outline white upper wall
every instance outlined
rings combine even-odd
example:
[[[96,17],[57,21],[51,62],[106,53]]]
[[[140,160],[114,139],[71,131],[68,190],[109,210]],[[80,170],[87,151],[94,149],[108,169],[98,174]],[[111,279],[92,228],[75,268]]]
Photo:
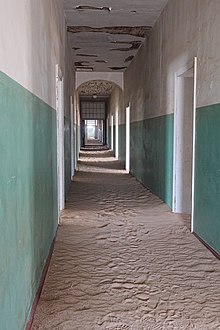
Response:
[[[131,103],[131,120],[135,121],[171,113],[174,113],[174,97],[175,73],[187,65],[193,62],[194,57],[198,56],[198,72],[197,107],[218,103],[220,103],[220,95],[219,91],[220,79],[220,0],[170,0],[168,4],[151,32],[150,37],[141,48],[129,67],[125,73],[125,104]]]
[[[109,98],[108,105],[108,114],[109,116],[113,115],[115,119],[116,112],[120,113],[119,114],[119,125],[124,124],[125,122],[125,111],[123,101],[123,93],[122,89],[117,86],[113,89],[113,90]]]
[[[66,45],[66,32],[62,1],[58,0],[8,0],[6,1],[0,1],[0,70],[6,74],[54,108],[56,103],[55,96],[56,91],[55,84],[55,67],[58,63],[64,73],[65,72],[65,63],[70,61],[67,55],[65,59]],[[67,68],[69,63],[66,63]]]

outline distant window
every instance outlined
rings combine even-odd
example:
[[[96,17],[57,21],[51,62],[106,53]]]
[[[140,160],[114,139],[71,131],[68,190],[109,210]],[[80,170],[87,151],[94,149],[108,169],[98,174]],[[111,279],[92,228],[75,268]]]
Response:
[[[86,120],[104,120],[106,116],[105,107],[105,102],[92,102],[84,101],[82,102],[81,103],[81,119]]]

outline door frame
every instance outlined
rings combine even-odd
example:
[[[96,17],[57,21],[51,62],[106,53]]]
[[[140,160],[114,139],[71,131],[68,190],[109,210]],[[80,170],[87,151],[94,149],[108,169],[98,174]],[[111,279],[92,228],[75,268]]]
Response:
[[[193,129],[192,134],[192,184],[191,188],[192,194],[191,222],[191,230],[193,233],[194,210],[194,194],[195,172],[195,144],[196,122],[196,99],[197,93],[196,95],[197,87],[197,66],[198,60],[195,56],[194,60],[189,63],[185,66],[178,70],[175,74],[175,90],[174,119],[174,137],[173,160],[173,191],[172,206],[172,210],[175,214],[177,212],[176,205],[176,195],[178,190],[176,177],[177,167],[177,146],[178,148],[177,140],[178,132],[177,134],[178,120],[178,101],[180,92],[178,86],[179,82],[178,79],[182,76],[188,71],[192,69],[193,71],[193,105],[192,112],[193,110],[192,121],[192,125]]]
[[[125,168],[128,173],[130,172],[130,102],[129,104],[126,108],[126,151],[125,164]]]
[[[60,221],[60,214],[63,209],[64,209],[65,205],[65,186],[64,163],[64,77],[62,71],[59,66],[57,63],[56,68],[56,101],[57,123],[57,180],[58,202],[58,225]]]
[[[115,113],[115,157],[118,161],[119,155],[119,113],[117,110]]]
[[[111,115],[111,150],[115,151],[114,150],[114,115]]]
[[[74,121],[74,109],[73,100],[73,96],[70,96],[70,108],[71,126],[71,179],[72,181],[75,174],[75,144],[74,140],[75,140]]]

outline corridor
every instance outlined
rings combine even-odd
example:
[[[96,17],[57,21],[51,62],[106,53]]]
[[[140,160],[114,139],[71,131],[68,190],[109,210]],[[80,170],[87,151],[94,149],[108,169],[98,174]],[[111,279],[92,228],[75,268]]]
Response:
[[[71,186],[65,210],[57,234],[54,251],[44,287],[36,313],[32,329],[69,330],[146,330],[161,329],[213,330],[220,329],[220,263],[190,232],[189,219],[172,213],[164,203],[152,194],[130,175],[126,173],[112,155],[111,151],[103,149],[98,151],[91,148],[81,152],[78,171]]]

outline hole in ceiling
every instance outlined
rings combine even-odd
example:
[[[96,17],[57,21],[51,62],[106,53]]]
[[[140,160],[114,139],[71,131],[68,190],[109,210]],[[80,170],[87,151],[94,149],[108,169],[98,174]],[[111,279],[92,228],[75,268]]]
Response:
[[[102,11],[106,11],[111,12],[112,8],[110,7],[105,7],[107,6],[100,7],[85,5],[78,5],[80,6],[76,6],[75,9],[80,10],[89,10]]]
[[[78,47],[73,47],[72,49],[76,51],[82,48]]]
[[[129,12],[131,13],[137,13],[137,11],[136,10],[132,10],[132,11]]]

